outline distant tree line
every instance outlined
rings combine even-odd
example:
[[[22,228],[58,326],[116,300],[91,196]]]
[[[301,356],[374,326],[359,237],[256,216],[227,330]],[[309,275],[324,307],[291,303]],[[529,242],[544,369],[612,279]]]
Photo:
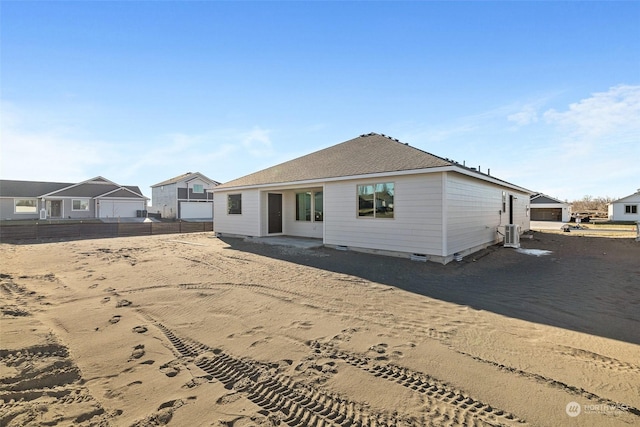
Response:
[[[573,212],[607,212],[608,208],[608,204],[617,199],[608,196],[602,197],[594,197],[589,195],[585,195],[581,200],[575,200],[571,202]]]

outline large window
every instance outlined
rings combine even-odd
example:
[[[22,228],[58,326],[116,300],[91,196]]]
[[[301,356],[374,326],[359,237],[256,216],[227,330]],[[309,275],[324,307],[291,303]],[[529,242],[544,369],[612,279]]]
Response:
[[[197,193],[200,194],[204,193],[204,189],[203,184],[194,184],[193,187],[193,193]]]
[[[241,194],[231,194],[229,195],[228,196],[228,214],[241,214],[242,212],[242,203]]]
[[[358,218],[394,218],[394,183],[375,183],[377,184],[357,185],[358,199]]]
[[[308,221],[323,222],[323,192],[319,192],[306,192],[296,193],[296,221]]]
[[[89,200],[87,199],[73,199],[72,202],[72,210],[75,211],[89,211]]]
[[[306,192],[302,193],[296,193],[296,221],[311,221],[311,192]]]
[[[637,214],[638,212],[638,206],[636,205],[625,205],[625,213],[628,214]]]
[[[37,199],[14,199],[14,212],[17,214],[28,214],[37,213]]]

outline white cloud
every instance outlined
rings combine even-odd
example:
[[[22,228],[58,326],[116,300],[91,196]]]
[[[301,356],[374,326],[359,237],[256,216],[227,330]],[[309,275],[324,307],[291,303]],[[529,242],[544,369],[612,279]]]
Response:
[[[590,97],[570,105],[568,110],[561,112],[551,109],[545,112],[543,116],[547,123],[553,124],[564,128],[571,137],[575,137],[590,140],[597,138],[636,132],[640,131],[640,86],[624,85],[619,85],[611,88],[606,92],[595,93]]]
[[[270,130],[255,128],[250,131],[243,134],[242,139],[242,146],[251,156],[258,157],[269,156],[273,154],[273,147],[269,136]]]
[[[520,111],[516,113],[511,114],[507,116],[507,120],[516,123],[517,125],[522,126],[537,122],[538,121],[538,117],[536,109],[533,105],[527,105]]]
[[[11,103],[1,102],[0,177],[4,179],[79,182],[99,175],[121,184],[139,186],[144,193],[149,195],[151,185],[189,171],[198,171],[218,181],[228,180],[253,171],[256,160],[261,162],[273,156],[274,150],[270,137],[271,131],[257,127],[249,129],[223,129],[199,133],[176,133],[164,135],[151,135],[142,143],[127,140],[107,141],[97,139],[78,126],[55,113],[28,114]]]

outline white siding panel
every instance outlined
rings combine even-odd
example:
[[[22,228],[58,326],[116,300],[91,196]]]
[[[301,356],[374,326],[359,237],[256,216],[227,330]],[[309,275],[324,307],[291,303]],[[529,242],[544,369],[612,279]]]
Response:
[[[446,173],[446,214],[447,218],[445,256],[499,241],[501,237],[496,231],[504,232],[504,225],[509,223],[509,195],[514,195],[514,223],[521,226],[522,231],[529,230],[528,204],[530,195],[523,193],[516,193],[509,189],[483,181],[455,173]],[[502,194],[505,190],[507,203],[506,212],[502,212]]]
[[[609,205],[609,220],[616,221],[640,221],[640,193],[637,193],[619,200]],[[625,205],[636,205],[638,213],[635,214],[631,213],[626,213]]]
[[[214,231],[218,233],[248,236],[260,236],[260,192],[257,190],[240,191],[218,192],[214,193]],[[242,194],[242,214],[228,214],[227,209],[227,196],[230,194]]]
[[[412,253],[439,255],[441,251],[442,233],[442,193],[441,174],[424,174],[420,175],[401,177],[379,178],[372,181],[357,180],[329,183],[325,184],[324,201],[325,244]],[[357,185],[383,182],[393,182],[395,191],[394,202],[394,219],[357,218],[358,207]]]

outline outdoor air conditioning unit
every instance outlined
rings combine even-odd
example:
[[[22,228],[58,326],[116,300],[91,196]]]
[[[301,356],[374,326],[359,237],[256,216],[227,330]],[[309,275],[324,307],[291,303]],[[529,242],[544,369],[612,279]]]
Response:
[[[515,224],[505,224],[505,230],[504,247],[520,248],[520,226]]]

